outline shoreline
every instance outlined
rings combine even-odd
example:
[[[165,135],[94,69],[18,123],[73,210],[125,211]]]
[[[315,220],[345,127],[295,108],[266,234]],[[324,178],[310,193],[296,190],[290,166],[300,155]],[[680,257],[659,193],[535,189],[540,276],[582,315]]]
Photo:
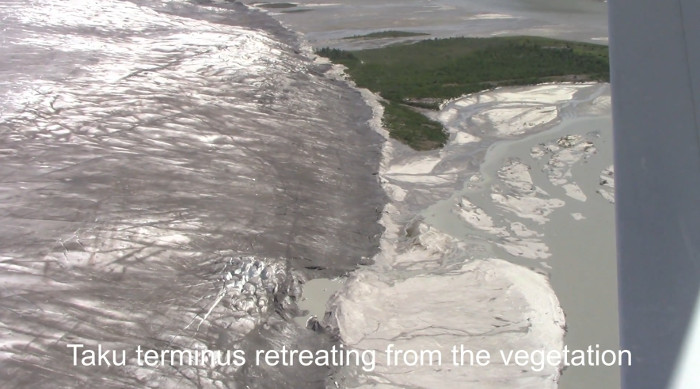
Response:
[[[400,208],[404,207],[403,212],[415,208],[417,204],[411,200],[411,190],[404,189],[394,181],[397,177],[410,185],[418,187],[426,185],[430,187],[440,182],[443,187],[447,181],[448,188],[459,182],[461,176],[467,187],[471,185],[464,174],[448,173],[437,181],[431,180],[417,180],[412,178],[407,181],[404,172],[417,169],[425,174],[431,175],[434,168],[445,161],[445,154],[450,152],[439,151],[424,153],[417,153],[409,150],[404,146],[393,140],[387,140],[383,155],[380,173],[383,186],[391,200],[385,207],[382,217],[382,224],[386,228],[381,241],[381,250],[375,258],[375,265],[365,268],[361,268],[354,272],[346,283],[332,299],[330,305],[336,316],[326,320],[324,324],[341,329],[340,334],[349,338],[343,338],[351,346],[360,346],[357,342],[358,336],[363,330],[352,325],[347,328],[348,320],[355,320],[343,315],[348,315],[348,306],[354,306],[355,302],[365,300],[357,294],[357,290],[364,290],[364,293],[388,293],[385,286],[387,281],[389,286],[395,282],[403,283],[415,278],[446,271],[454,272],[459,263],[465,263],[474,266],[480,263],[487,263],[486,258],[491,257],[492,250],[483,251],[483,244],[477,244],[471,247],[481,247],[484,260],[473,257],[466,262],[462,262],[454,257],[454,250],[464,252],[464,245],[435,228],[425,216],[419,219],[402,217]],[[556,89],[573,87],[578,88],[588,88],[605,87],[605,84],[554,84],[550,83],[527,87],[507,87],[497,90],[483,92],[466,96],[466,98],[492,93],[497,94],[501,93],[507,94],[514,90],[535,89],[543,87]],[[549,126],[545,123],[537,127],[544,125],[550,127],[548,130],[522,135],[515,135],[516,139],[493,142],[486,155],[498,144],[524,142],[539,137],[547,138],[560,131],[560,115]],[[429,257],[420,259],[412,258],[407,258],[406,246],[400,240],[405,240],[406,234],[411,234],[410,229],[419,230],[413,243],[420,245],[422,250],[427,250]],[[535,267],[540,269],[531,274],[551,272],[552,276],[558,280],[556,273],[551,270],[553,265],[549,266],[531,259],[520,261],[509,259],[516,266],[524,270]],[[459,142],[459,136],[452,131],[447,147],[462,147],[479,143],[479,139],[472,134],[468,142]],[[376,95],[364,89],[363,94],[367,95],[369,104],[374,104],[374,113],[381,113],[381,105],[378,104]],[[555,288],[558,293],[551,292],[552,296],[559,296],[562,292],[561,285]],[[502,254],[496,254],[494,258],[507,256],[508,252],[498,251]],[[357,374],[364,375],[361,373],[353,372],[349,375],[357,379]],[[566,339],[568,346],[571,339],[569,334]],[[388,281],[398,275],[397,281]],[[391,293],[395,299],[400,295]],[[564,98],[561,102],[568,102],[568,98]],[[523,231],[527,234],[529,230],[526,227]],[[563,331],[560,339],[565,340]],[[397,165],[397,161],[402,161],[408,164],[401,163]],[[400,219],[409,224],[401,224]],[[338,312],[344,312],[341,316],[337,316]],[[444,190],[438,190],[437,193],[444,193]],[[562,315],[561,328],[564,328]],[[416,156],[407,159],[411,154]],[[409,292],[403,290],[402,295]],[[362,309],[370,309],[367,305]],[[351,312],[358,308],[350,308]],[[401,315],[398,311],[393,315]],[[551,279],[544,284],[550,284]],[[434,334],[438,338],[442,335]],[[384,297],[377,300],[388,299]],[[442,175],[437,174],[437,179]],[[554,303],[557,308],[559,303]],[[568,373],[570,378],[573,373]],[[365,374],[365,379],[370,379]],[[466,139],[463,135],[462,141]],[[427,300],[424,295],[422,299]],[[418,188],[419,192],[424,191]],[[550,330],[550,334],[555,333]]]
[[[405,244],[393,245],[390,241],[397,241],[412,229],[420,230],[414,244],[422,245],[427,251],[435,250],[439,251],[454,246],[455,242],[423,222],[421,218],[403,216],[393,203],[403,203],[405,210],[413,210],[420,207],[411,197],[411,192],[395,182],[396,178],[417,187],[421,196],[429,198],[444,196],[457,188],[459,182],[468,180],[462,174],[449,171],[429,179],[418,179],[415,174],[410,174],[411,170],[429,173],[438,165],[446,162],[441,151],[424,153],[419,157],[405,146],[389,139],[388,133],[381,125],[381,114],[383,107],[378,103],[377,96],[365,89],[359,89],[365,98],[365,102],[373,109],[376,131],[386,139],[382,151],[380,174],[383,189],[391,200],[384,208],[380,222],[385,228],[380,244],[380,250],[374,258],[376,264],[369,267],[377,271],[409,274],[398,279],[409,280],[428,262],[431,272],[455,269],[457,261],[451,254],[442,259],[436,259],[434,254],[425,261],[415,261],[411,263],[402,263],[397,270],[396,263],[387,262],[385,258],[400,256],[406,248]],[[569,285],[569,281],[559,276],[559,265],[549,263],[545,260],[563,249],[552,242],[544,244],[532,238],[533,231],[522,224],[514,223],[508,228],[510,242],[495,244],[493,249],[489,249],[483,242],[472,246],[480,256],[490,253],[494,258],[506,258],[519,266],[530,269],[535,273],[547,275],[546,284],[551,284],[557,297],[564,296],[560,304],[570,312],[572,296],[576,297],[578,293],[562,293]],[[487,156],[497,143],[526,143],[530,139],[559,131],[551,129],[562,124],[562,116],[558,115],[554,120],[545,118],[543,122],[534,125],[535,130],[544,125],[550,129],[534,134],[513,134],[500,134],[514,139],[502,141],[492,140],[488,150],[481,146],[484,137],[466,132],[452,133],[448,145],[455,146],[476,147],[466,153],[473,158],[479,155]],[[347,290],[357,287],[360,278],[371,289],[383,284],[388,280],[373,275],[366,279],[368,267],[361,266],[342,282],[338,288],[340,292],[329,300],[330,307],[338,311],[348,310],[342,304],[343,294],[353,294]],[[579,374],[580,370],[567,369],[559,381],[562,389],[585,388],[586,376],[590,378],[591,372]],[[565,218],[581,223],[590,223],[592,219],[581,212],[571,212],[562,217],[556,216],[562,206],[553,206],[551,212],[557,224],[561,224]],[[531,88],[530,87],[501,87],[488,91],[475,93],[444,101],[440,106],[440,111],[435,113],[433,118],[437,118],[449,104],[472,96],[492,92],[498,93],[514,89]],[[568,190],[562,195],[573,201],[581,201],[581,189],[566,183]],[[339,317],[326,317],[322,322],[325,326],[336,327],[343,327],[338,323]],[[332,65],[337,77],[357,88],[352,81],[347,79],[336,65]],[[357,372],[346,372],[338,374],[342,379],[357,380]],[[600,84],[545,83],[534,86],[593,85],[604,85]],[[550,179],[533,170],[531,175],[534,180]],[[564,338],[568,347],[574,338],[569,331]],[[501,117],[519,113],[511,110],[502,112]],[[471,162],[469,166],[480,171],[480,166]],[[576,325],[569,323],[569,329],[576,333]],[[431,189],[432,195],[426,192],[431,185],[440,187]],[[462,204],[468,208],[476,205],[466,202]],[[484,229],[477,229],[473,232],[484,234]],[[399,224],[392,220],[392,216],[399,218]],[[593,196],[588,192],[586,199],[590,201]],[[320,301],[315,301],[317,312]],[[606,382],[617,382],[614,378]],[[474,263],[475,259],[469,259],[470,263]],[[574,378],[581,382],[573,383]],[[580,345],[577,340],[573,345]],[[517,259],[524,254],[525,258]],[[591,39],[597,43],[599,39]],[[405,162],[397,165],[397,161]],[[610,339],[604,343],[610,344]]]
[[[475,227],[476,236],[500,235],[492,239],[496,255],[549,274],[550,280],[567,316],[567,332],[566,343],[574,347],[583,347],[589,344],[601,343],[611,348],[618,347],[617,320],[616,268],[614,242],[614,210],[610,202],[610,183],[602,184],[602,180],[615,181],[606,171],[612,165],[611,128],[609,105],[609,86],[604,84],[584,102],[572,104],[583,113],[578,118],[571,109],[564,112],[567,116],[563,121],[544,131],[516,139],[500,141],[490,147],[479,170],[480,180],[468,183],[462,191],[482,213],[471,212],[471,221],[480,216],[482,224]],[[565,200],[566,206],[553,208],[542,229],[534,219],[526,229],[521,225],[504,239],[502,218],[506,204],[493,204],[489,198],[478,195],[497,178],[501,161],[510,159],[520,161],[531,168],[528,172],[533,183],[556,199]],[[595,370],[569,369],[562,377],[561,388],[586,388],[595,383],[599,387],[617,387],[620,373],[615,369]],[[484,216],[493,218],[484,226]],[[563,179],[570,173],[574,179]]]
[[[604,3],[572,4],[556,4],[536,3],[524,5],[514,1],[508,1],[497,4],[484,0],[462,3],[447,0],[429,4],[407,4],[396,0],[380,5],[367,1],[340,1],[324,3],[313,0],[295,1],[297,11],[301,10],[305,12],[280,12],[274,9],[264,9],[277,19],[294,26],[296,30],[304,33],[311,44],[318,48],[328,46],[350,50],[380,47],[399,42],[408,43],[417,39],[408,37],[373,41],[350,41],[343,38],[355,35],[363,35],[389,29],[431,34],[429,39],[461,36],[482,37],[509,35],[533,35],[547,37],[554,37],[581,42],[596,42],[607,41],[607,8]],[[397,20],[396,15],[403,15],[401,21]],[[257,1],[246,1],[246,4],[255,4]],[[340,21],[337,15],[343,15]]]

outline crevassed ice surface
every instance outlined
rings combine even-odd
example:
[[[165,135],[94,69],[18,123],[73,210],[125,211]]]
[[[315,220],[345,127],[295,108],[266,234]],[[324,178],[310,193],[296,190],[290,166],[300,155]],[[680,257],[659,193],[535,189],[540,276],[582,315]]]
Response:
[[[196,5],[185,2],[33,0],[0,2],[0,97],[0,379],[5,387],[262,387],[322,387],[327,372],[321,368],[293,369],[256,367],[138,367],[131,361],[121,368],[73,366],[69,343],[83,343],[92,350],[99,343],[108,349],[131,350],[137,345],[154,349],[235,349],[278,348],[292,342],[302,348],[328,347],[329,340],[293,324],[294,297],[299,295],[299,279],[343,274],[374,253],[380,227],[376,222],[384,197],[372,173],[378,168],[380,138],[365,124],[372,114],[355,91],[322,75],[328,66],[313,63],[297,38],[267,16],[233,3]]]

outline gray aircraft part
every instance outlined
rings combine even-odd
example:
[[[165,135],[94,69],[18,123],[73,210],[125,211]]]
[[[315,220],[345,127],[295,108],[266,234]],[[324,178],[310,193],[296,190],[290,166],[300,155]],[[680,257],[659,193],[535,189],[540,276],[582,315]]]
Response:
[[[611,1],[609,5],[611,66],[614,124],[617,223],[619,274],[621,347],[632,352],[632,365],[622,369],[622,388],[639,389],[669,387],[687,336],[700,285],[700,136],[698,117],[700,113],[700,24],[695,22],[700,14],[700,2],[692,0],[640,0],[634,1]]]

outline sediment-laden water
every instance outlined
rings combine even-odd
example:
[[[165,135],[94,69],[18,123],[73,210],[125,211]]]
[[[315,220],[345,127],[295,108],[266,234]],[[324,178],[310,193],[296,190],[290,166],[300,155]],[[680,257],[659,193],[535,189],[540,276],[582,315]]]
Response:
[[[380,39],[346,39],[351,37],[379,31],[394,30],[418,32],[428,34],[428,38],[441,38],[459,36],[473,37],[479,36],[529,35],[593,42],[607,42],[607,3],[603,0],[432,0],[384,0],[380,2],[372,0],[299,0],[292,2],[277,2],[281,6],[267,8],[274,16],[295,29],[304,33],[308,40],[316,47],[328,46],[355,49],[383,46],[398,41],[413,41],[426,38],[426,36]],[[267,2],[252,0],[244,0],[244,2],[265,7]]]
[[[331,302],[328,322],[337,327],[343,340],[354,348],[379,350],[383,362],[389,349],[428,351],[443,357],[441,363],[380,362],[373,372],[346,368],[340,376],[347,387],[464,388],[465,381],[479,388],[557,388],[585,388],[594,382],[601,387],[615,388],[620,380],[617,367],[593,366],[567,367],[555,363],[544,366],[499,363],[498,358],[483,366],[453,365],[452,350],[455,346],[496,356],[510,350],[538,350],[585,349],[590,346],[614,350],[618,347],[612,192],[615,186],[612,166],[609,86],[602,84],[548,84],[527,87],[501,88],[454,99],[432,115],[450,130],[450,139],[443,150],[417,153],[393,141],[386,144],[380,177],[390,198],[381,221],[387,227],[374,265],[357,270]]]
[[[417,153],[379,135],[381,109],[372,95],[349,88],[329,65],[315,60],[300,38],[267,15],[233,2],[43,0],[1,3],[0,116],[0,378],[6,387],[225,387],[229,388],[418,387],[464,387],[465,381],[484,388],[556,387],[561,371],[556,365],[539,370],[494,364],[483,368],[454,368],[448,365],[386,366],[380,355],[389,342],[405,349],[439,349],[447,356],[452,345],[485,350],[581,348],[592,342],[615,348],[615,305],[613,284],[611,203],[614,180],[609,151],[609,99],[606,85],[570,84],[501,89],[453,100],[434,116],[451,130],[450,143],[441,151]],[[372,369],[286,366],[250,363],[221,366],[137,366],[135,347],[153,350],[243,350],[249,358],[259,350],[287,348],[321,350],[336,346],[380,352]],[[567,12],[583,3],[568,1],[555,14],[558,22],[541,30],[541,1],[527,1],[517,7],[505,0],[492,12],[476,3],[464,20],[441,19],[435,15],[453,15],[462,3],[420,8],[400,27],[421,26],[439,36],[468,25],[489,36],[507,25],[520,32],[560,33]],[[124,366],[73,366],[75,346],[130,351]],[[565,371],[561,382],[568,388],[585,387],[597,373],[599,388],[616,381],[615,369]],[[314,331],[305,328],[297,303],[320,316],[326,309],[324,297],[339,289]],[[600,3],[583,5],[577,23],[599,18]],[[595,25],[583,35],[572,27],[571,36],[588,41],[605,28]],[[334,6],[319,3],[315,9],[329,18]],[[378,13],[381,22],[394,2]],[[349,281],[327,280],[350,273]],[[360,26],[347,34],[374,30]]]

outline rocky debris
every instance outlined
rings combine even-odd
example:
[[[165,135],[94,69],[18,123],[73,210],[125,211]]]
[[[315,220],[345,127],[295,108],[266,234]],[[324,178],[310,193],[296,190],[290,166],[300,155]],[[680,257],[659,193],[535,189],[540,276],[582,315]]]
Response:
[[[600,175],[600,179],[599,183],[600,187],[596,192],[600,194],[603,198],[614,204],[615,202],[614,194],[615,184],[614,172],[614,168],[612,165],[602,171]]]

